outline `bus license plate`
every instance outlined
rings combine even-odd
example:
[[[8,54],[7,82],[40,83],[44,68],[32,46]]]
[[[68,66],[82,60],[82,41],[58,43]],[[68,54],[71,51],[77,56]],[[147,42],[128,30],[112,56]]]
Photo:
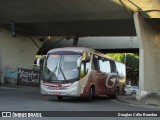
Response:
[[[59,95],[61,93],[59,92],[53,92],[54,95]]]

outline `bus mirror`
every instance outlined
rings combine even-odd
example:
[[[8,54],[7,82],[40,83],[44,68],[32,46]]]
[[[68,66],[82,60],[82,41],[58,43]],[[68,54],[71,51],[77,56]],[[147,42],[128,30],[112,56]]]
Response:
[[[47,56],[42,56],[38,58],[37,61],[37,66],[40,67],[41,61],[42,59],[43,61],[46,57]]]
[[[37,59],[36,63],[39,68],[40,64],[40,57],[38,58]]]
[[[77,67],[80,67],[82,59],[82,56],[78,58],[77,61]]]
[[[102,58],[102,61],[105,62],[106,61],[105,58]]]

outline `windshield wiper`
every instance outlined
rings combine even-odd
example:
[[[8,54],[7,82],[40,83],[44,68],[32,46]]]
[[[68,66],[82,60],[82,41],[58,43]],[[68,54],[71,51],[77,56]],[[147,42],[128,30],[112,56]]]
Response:
[[[61,54],[60,63],[59,61],[59,66],[60,72],[61,72],[63,77],[66,82],[67,80],[63,71],[61,67],[62,63],[61,65],[62,60],[62,56]]]
[[[67,80],[63,71],[61,67],[61,65],[59,65],[60,70],[65,81],[67,81]]]
[[[54,67],[53,71],[55,74],[58,67],[58,64],[60,63],[57,63],[55,69]]]

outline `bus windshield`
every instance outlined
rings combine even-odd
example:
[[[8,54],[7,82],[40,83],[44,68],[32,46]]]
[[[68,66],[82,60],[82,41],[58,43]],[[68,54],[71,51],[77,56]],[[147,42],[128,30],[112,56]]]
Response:
[[[80,56],[81,56],[80,54],[68,55],[63,55],[53,54],[49,54],[47,58],[45,62],[44,61],[44,65],[43,69],[44,68],[42,72],[42,80],[51,81],[49,82],[58,81],[63,81],[74,80],[78,80],[79,76],[79,69],[77,67],[77,61]]]

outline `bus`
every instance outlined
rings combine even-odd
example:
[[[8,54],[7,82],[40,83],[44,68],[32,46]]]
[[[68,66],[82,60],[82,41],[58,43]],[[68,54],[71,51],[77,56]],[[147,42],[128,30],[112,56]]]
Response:
[[[103,95],[108,96],[112,98],[117,98],[119,93],[123,91],[123,87],[125,83],[125,72],[126,74],[125,68],[125,64],[117,62],[106,55],[95,50],[90,48],[80,47],[66,47],[64,48],[56,48],[49,51],[48,52],[46,56],[43,56],[37,59],[37,66],[39,66],[41,71],[40,84],[41,94],[44,95],[50,95],[57,96],[58,100],[62,100],[64,96],[65,97],[81,97],[86,98],[90,100],[95,96],[99,96]]]

